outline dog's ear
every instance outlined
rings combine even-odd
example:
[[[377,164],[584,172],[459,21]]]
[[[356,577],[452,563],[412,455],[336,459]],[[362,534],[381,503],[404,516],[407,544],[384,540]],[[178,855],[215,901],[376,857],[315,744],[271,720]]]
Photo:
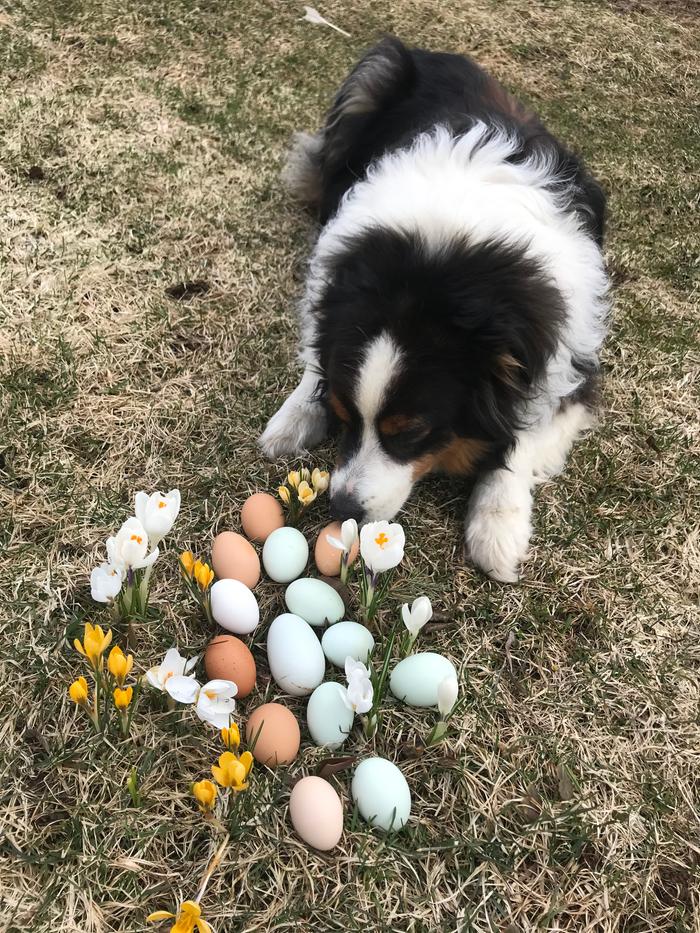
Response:
[[[406,92],[415,80],[416,72],[409,50],[396,37],[388,36],[365,54],[343,83],[327,115],[324,133],[324,155],[325,167],[331,172],[337,165],[345,162],[364,124]]]

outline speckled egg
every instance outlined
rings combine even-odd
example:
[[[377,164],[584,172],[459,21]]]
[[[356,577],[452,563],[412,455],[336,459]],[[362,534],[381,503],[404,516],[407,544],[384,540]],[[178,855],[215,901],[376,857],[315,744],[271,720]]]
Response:
[[[208,680],[219,679],[234,681],[238,688],[236,699],[247,697],[255,687],[256,677],[256,667],[254,658],[248,647],[239,639],[232,635],[218,635],[208,645],[204,654],[204,661]]]

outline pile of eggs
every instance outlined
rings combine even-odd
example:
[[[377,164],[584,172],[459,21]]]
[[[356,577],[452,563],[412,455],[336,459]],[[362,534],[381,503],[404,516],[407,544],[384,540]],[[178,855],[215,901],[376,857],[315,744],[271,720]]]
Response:
[[[316,745],[339,750],[353,729],[354,715],[342,698],[346,687],[333,680],[325,680],[327,663],[342,671],[348,656],[366,664],[375,646],[373,635],[364,625],[345,619],[346,609],[339,591],[325,579],[301,577],[309,560],[309,546],[302,532],[285,525],[281,504],[270,494],[257,493],[246,499],[240,515],[245,536],[227,530],[216,535],[210,556],[217,579],[210,590],[212,617],[226,633],[215,635],[204,652],[207,677],[232,680],[237,684],[239,700],[252,694],[257,674],[254,656],[241,637],[253,633],[261,620],[258,603],[253,591],[261,579],[261,561],[251,541],[262,545],[262,567],[269,578],[285,586],[284,599],[287,610],[272,620],[267,633],[267,659],[272,678],[286,695],[309,698],[306,713],[307,730]],[[410,789],[401,771],[391,761],[375,757],[365,759],[356,766],[351,786],[351,796],[361,816],[372,825],[387,830],[400,830],[409,818],[411,807]],[[322,778],[307,775],[295,784],[289,802],[290,819],[299,837],[318,850],[332,849],[342,837],[343,806],[334,788]],[[246,724],[246,740],[256,760],[270,769],[292,763],[300,750],[301,732],[295,716],[285,705],[271,701],[251,711]],[[394,696],[412,706],[437,706],[437,688],[443,677],[456,672],[449,659],[429,652],[411,655],[399,663],[391,674],[389,687]],[[328,535],[341,536],[338,522],[321,530],[313,550],[317,570],[332,582],[340,573],[340,552],[327,541]],[[357,546],[350,555],[351,562],[357,557]]]

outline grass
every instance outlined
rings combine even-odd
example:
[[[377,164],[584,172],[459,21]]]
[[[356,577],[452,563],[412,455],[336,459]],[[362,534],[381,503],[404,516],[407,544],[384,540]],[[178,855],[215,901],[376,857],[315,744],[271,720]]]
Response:
[[[697,366],[697,195],[693,175],[700,151],[694,79],[700,58],[690,2],[474,0],[470,4],[337,2],[321,11],[352,34],[351,40],[300,21],[300,7],[266,2],[13,2],[0,12],[2,158],[0,172],[0,424],[2,735],[0,915],[7,931],[139,931],[148,912],[192,896],[214,846],[193,808],[187,784],[207,771],[218,745],[194,722],[178,723],[154,701],[146,700],[133,743],[104,744],[88,734],[65,694],[78,665],[70,644],[85,618],[98,619],[86,582],[106,537],[127,514],[135,489],[180,486],[184,502],[175,543],[205,552],[215,529],[238,526],[238,510],[249,490],[274,485],[281,471],[259,459],[254,438],[294,380],[294,312],[312,225],[278,187],[279,168],[292,130],[315,127],[335,87],[360,52],[383,30],[427,46],[470,52],[541,112],[554,130],[582,151],[612,196],[607,258],[616,286],[601,428],[577,447],[565,476],[539,491],[534,549],[522,586],[502,587],[483,579],[462,561],[461,522],[467,490],[438,479],[428,481],[403,518],[410,544],[397,598],[427,592],[450,621],[422,639],[457,662],[467,703],[460,737],[418,758],[410,750],[427,730],[426,715],[390,705],[378,750],[400,761],[414,793],[413,819],[405,833],[383,842],[350,814],[347,773],[336,779],[348,809],[343,843],[330,857],[310,853],[286,822],[286,775],[258,773],[239,836],[204,896],[205,915],[218,930],[427,931],[698,931],[699,587]],[[159,566],[154,618],[139,639],[136,665],[149,667],[173,641],[192,654],[206,644],[207,629],[180,596],[172,546]],[[166,297],[166,287],[195,278],[210,282],[209,292],[180,303]],[[309,772],[324,755],[306,743],[293,773]],[[134,808],[125,785],[135,764],[145,804]],[[275,697],[258,647],[262,675],[256,701]],[[262,603],[266,621],[278,609],[281,594],[270,588]],[[347,748],[365,753],[358,736]]]

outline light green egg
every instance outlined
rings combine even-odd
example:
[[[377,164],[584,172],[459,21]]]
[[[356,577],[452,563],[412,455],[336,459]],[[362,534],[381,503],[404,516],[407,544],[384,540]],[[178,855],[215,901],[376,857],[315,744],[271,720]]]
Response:
[[[346,688],[337,683],[327,682],[318,686],[311,695],[308,702],[306,715],[309,732],[313,740],[317,745],[335,749],[342,745],[351,731],[354,719],[354,713],[343,700],[343,696],[346,692]]]
[[[321,580],[313,578],[296,579],[287,588],[285,595],[285,601],[289,611],[301,617],[313,626],[319,627],[327,622],[334,623],[341,619],[345,611],[343,600],[333,587]]]
[[[366,664],[369,656],[374,648],[374,639],[371,633],[364,625],[351,621],[342,621],[328,628],[324,633],[322,639],[322,647],[327,659],[337,667],[344,668],[346,658],[350,656],[355,660]]]
[[[397,831],[403,828],[409,818],[411,810],[411,796],[409,787],[404,776],[397,766],[385,759],[377,757],[361,760],[355,771],[351,786],[352,797],[362,817],[374,827],[378,827],[386,831]]]
[[[395,697],[412,706],[421,707],[431,707],[438,705],[438,686],[446,676],[456,676],[455,666],[447,658],[432,652],[413,654],[401,661],[394,669],[390,678],[390,690]]]
[[[303,534],[293,527],[283,527],[275,530],[268,536],[263,546],[262,559],[264,568],[267,573],[275,582],[288,583],[300,576],[307,564],[309,552],[308,544]]]

